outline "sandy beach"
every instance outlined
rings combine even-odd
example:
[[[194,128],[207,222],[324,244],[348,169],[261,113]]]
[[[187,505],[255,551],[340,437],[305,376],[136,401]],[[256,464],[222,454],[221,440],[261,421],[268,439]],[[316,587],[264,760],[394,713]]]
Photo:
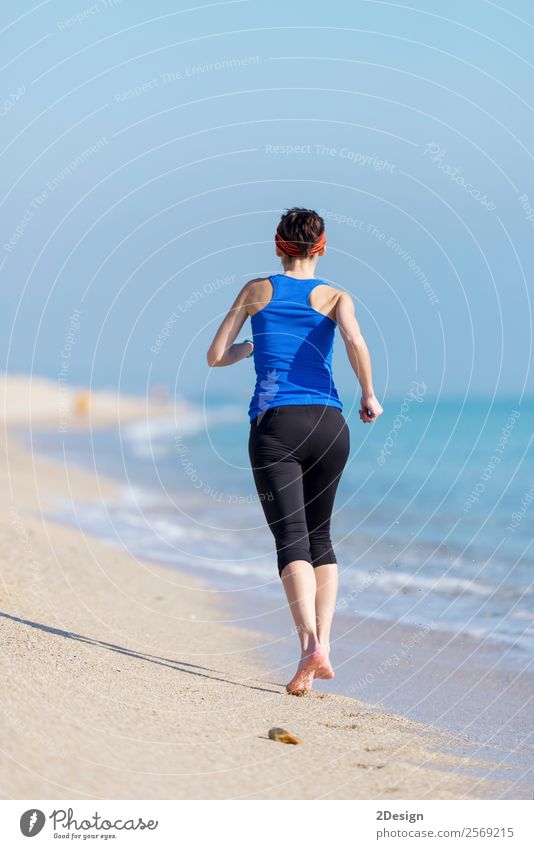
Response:
[[[459,755],[460,742],[453,737],[350,698],[319,691],[301,699],[286,695],[283,680],[274,680],[255,649],[265,635],[215,621],[228,615],[223,598],[189,575],[139,560],[122,550],[52,521],[55,499],[103,501],[115,497],[117,484],[79,469],[51,463],[24,450],[13,428],[58,424],[57,386],[44,380],[2,379],[2,535],[0,582],[1,673],[4,686],[1,715],[0,794],[3,799],[184,799],[479,799],[500,797],[504,784],[477,777],[477,761]],[[93,395],[89,412],[71,413],[76,395],[62,396],[67,427],[92,427],[145,419],[148,407],[143,399]],[[302,743],[284,746],[267,738],[272,726],[288,728]],[[164,414],[164,407],[150,406],[150,415]]]

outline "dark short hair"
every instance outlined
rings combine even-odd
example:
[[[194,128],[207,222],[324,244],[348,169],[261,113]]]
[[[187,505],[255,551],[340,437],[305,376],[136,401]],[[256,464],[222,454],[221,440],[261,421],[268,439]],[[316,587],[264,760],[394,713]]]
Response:
[[[325,230],[324,219],[313,210],[294,207],[286,211],[282,216],[277,229],[281,237],[286,241],[295,243],[301,249],[301,256],[308,256],[310,250]]]

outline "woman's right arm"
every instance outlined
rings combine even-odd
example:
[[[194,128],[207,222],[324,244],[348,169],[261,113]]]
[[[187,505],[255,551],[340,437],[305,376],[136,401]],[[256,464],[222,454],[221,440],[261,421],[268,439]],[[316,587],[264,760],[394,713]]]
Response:
[[[345,344],[349,360],[362,389],[361,407],[359,413],[361,421],[369,424],[384,412],[373,391],[371,361],[367,346],[355,316],[354,304],[351,296],[346,292],[341,292],[336,307],[336,321]]]

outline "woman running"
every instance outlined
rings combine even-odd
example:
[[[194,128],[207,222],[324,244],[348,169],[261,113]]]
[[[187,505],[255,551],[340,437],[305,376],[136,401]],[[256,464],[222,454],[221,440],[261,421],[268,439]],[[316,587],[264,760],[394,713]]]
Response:
[[[209,367],[229,366],[253,354],[257,380],[249,408],[250,430],[248,448],[256,489],[276,545],[278,568],[301,645],[301,657],[296,673],[286,688],[289,694],[302,695],[311,689],[314,678],[334,678],[330,659],[330,632],[337,596],[338,568],[330,536],[330,522],[337,487],[349,454],[350,436],[332,374],[332,354],[336,325],[340,330],[351,365],[362,388],[360,420],[368,425],[384,412],[374,393],[369,352],[356,319],[351,296],[314,276],[319,257],[325,254],[326,241],[324,221],[314,210],[292,208],[282,216],[275,235],[276,256],[280,257],[285,272],[249,281],[241,290],[217,332],[207,355]],[[248,316],[251,320],[253,339],[234,342]]]

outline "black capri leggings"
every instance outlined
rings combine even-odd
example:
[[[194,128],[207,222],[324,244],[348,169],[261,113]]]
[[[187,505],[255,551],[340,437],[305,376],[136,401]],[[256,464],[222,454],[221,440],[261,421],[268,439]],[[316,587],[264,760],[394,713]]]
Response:
[[[330,522],[337,487],[351,448],[349,430],[342,412],[337,407],[315,404],[275,406],[251,421],[248,449],[255,483],[266,518],[275,539],[279,575],[287,564],[295,560],[306,560],[315,567],[336,562],[330,535]]]

